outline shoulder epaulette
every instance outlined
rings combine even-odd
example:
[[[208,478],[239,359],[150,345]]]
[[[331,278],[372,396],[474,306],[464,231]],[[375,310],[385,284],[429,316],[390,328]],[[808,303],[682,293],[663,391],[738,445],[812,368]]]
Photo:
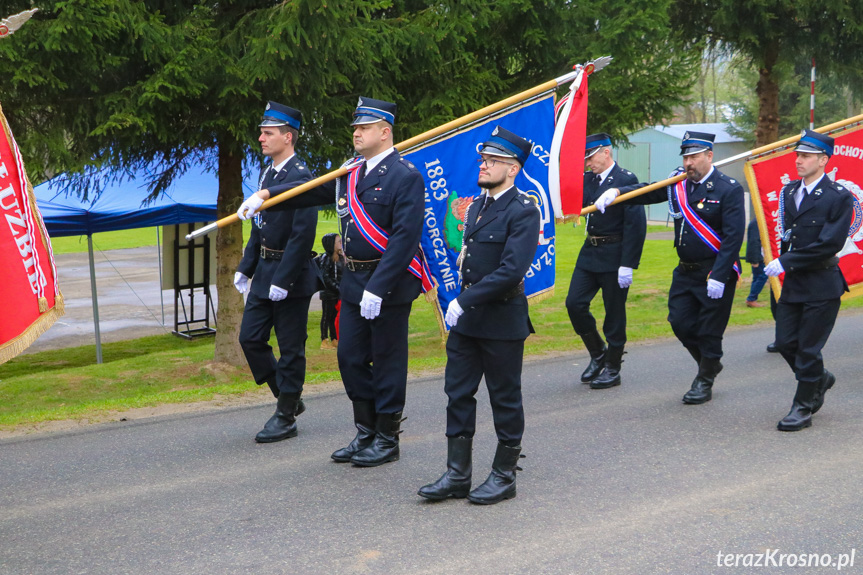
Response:
[[[530,205],[537,206],[537,200],[534,196],[530,195],[519,189],[518,191],[520,203],[523,205]]]
[[[728,175],[720,171],[716,170],[717,176],[718,174],[718,179],[720,179],[730,181],[730,183],[736,183],[736,181],[728,176]]]

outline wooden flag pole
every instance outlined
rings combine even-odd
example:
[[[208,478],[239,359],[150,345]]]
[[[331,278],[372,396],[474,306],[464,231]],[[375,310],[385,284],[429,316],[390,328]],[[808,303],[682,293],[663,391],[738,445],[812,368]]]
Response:
[[[411,148],[493,114],[499,111],[541,94],[573,80],[583,67],[578,64],[573,71],[488,106],[396,144],[395,148],[400,151]],[[339,168],[328,173],[273,197],[264,202],[259,211],[282,202],[344,175],[349,171],[345,168]],[[239,221],[237,214],[232,214],[213,223],[198,229],[187,235],[185,239],[190,240]]]
[[[796,135],[725,159],[714,163],[714,166],[719,167],[747,159],[793,144],[800,140],[801,135]],[[618,204],[627,200],[676,183],[686,178],[684,173],[674,177],[663,180],[618,196],[610,205]],[[863,122],[863,114],[852,117],[813,130],[820,133],[826,133],[837,130],[852,124]],[[596,211],[595,204],[582,208],[581,215],[585,215]]]

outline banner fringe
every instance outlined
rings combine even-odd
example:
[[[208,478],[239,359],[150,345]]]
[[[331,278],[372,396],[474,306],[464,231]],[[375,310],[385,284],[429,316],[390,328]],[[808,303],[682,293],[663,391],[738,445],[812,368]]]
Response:
[[[863,295],[863,284],[858,284],[860,283],[849,286],[849,291],[845,293],[841,296],[841,300],[845,301],[845,300],[854,298]]]
[[[563,217],[555,217],[555,223],[558,224],[569,223],[574,222],[577,226],[580,222],[580,214],[570,214]]]
[[[37,339],[54,324],[57,319],[65,314],[65,307],[62,295],[57,295],[55,306],[45,312],[35,321],[20,335],[6,343],[0,346],[0,364],[4,363],[12,359],[24,351]]]
[[[551,298],[555,295],[555,286],[553,285],[543,290],[535,293],[528,297],[528,304],[534,304],[542,302]]]
[[[447,339],[448,333],[445,326],[444,315],[443,311],[441,308],[437,295],[437,286],[436,286],[424,294],[426,301],[431,305],[435,318],[437,322],[442,343],[445,343]]]

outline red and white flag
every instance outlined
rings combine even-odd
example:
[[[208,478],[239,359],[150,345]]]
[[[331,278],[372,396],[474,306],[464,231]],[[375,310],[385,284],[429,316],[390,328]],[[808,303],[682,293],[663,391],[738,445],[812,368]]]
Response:
[[[550,152],[549,175],[549,190],[556,220],[578,220],[583,206],[583,180],[588,101],[588,76],[604,67],[611,61],[611,57],[602,57],[582,67],[570,87],[568,94],[557,103],[555,112],[556,120],[555,129]]]
[[[0,326],[0,363],[7,361],[23,351],[64,313],[63,300],[58,287],[56,270],[49,238],[38,210],[32,187],[26,175],[21,155],[1,108],[0,109],[3,133],[0,137],[0,266],[4,272],[0,287],[0,300],[3,310]]]
[[[582,70],[573,82],[568,93],[556,106],[556,124],[550,153],[549,176],[550,195],[556,220],[573,219],[577,221],[582,208],[584,160],[587,112],[587,77]]]

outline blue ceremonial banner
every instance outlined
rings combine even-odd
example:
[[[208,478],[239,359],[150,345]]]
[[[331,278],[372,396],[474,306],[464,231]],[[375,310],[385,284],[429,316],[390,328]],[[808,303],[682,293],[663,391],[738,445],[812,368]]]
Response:
[[[555,276],[554,220],[553,209],[548,193],[548,173],[549,155],[554,129],[554,112],[553,95],[510,111],[504,115],[491,118],[467,130],[411,152],[407,156],[423,175],[426,184],[425,197],[424,232],[421,244],[433,276],[437,280],[439,312],[447,309],[449,303],[460,294],[461,280],[456,261],[462,246],[465,214],[468,206],[482,193],[477,184],[479,169],[477,161],[480,144],[488,139],[495,126],[499,125],[533,142],[532,154],[514,181],[520,190],[534,198],[541,214],[540,236],[534,261],[525,278],[525,290],[528,298],[543,299],[553,295]]]

